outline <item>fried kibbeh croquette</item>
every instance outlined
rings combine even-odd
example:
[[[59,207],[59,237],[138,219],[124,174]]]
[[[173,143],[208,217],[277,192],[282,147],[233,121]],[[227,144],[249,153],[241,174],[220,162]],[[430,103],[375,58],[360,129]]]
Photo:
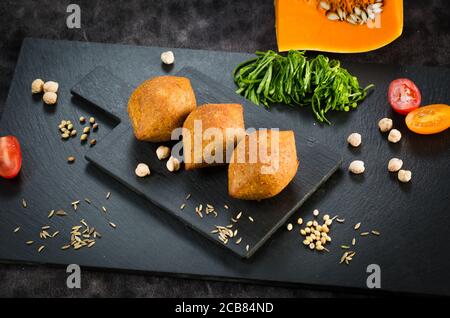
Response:
[[[189,79],[184,77],[168,76],[158,76],[145,81],[139,85],[131,95],[128,104],[128,111],[135,136],[139,141],[158,142],[163,142],[170,141],[172,132],[174,129],[182,127],[184,121],[191,111],[196,108],[196,98]]]
[[[196,108],[186,119],[183,126],[183,147],[185,162],[185,169],[190,170],[227,163],[230,156],[234,148],[237,144],[245,135],[245,130],[243,112],[243,107],[239,104],[206,104]],[[195,122],[201,123],[201,129],[195,129]]]
[[[277,131],[267,130],[266,132],[262,131],[257,131],[247,135],[238,145],[233,152],[228,170],[228,188],[230,196],[237,199],[248,200],[261,200],[273,197],[280,193],[292,180],[295,176],[298,170],[299,162],[296,149],[295,138],[293,131]],[[261,153],[267,154],[261,159]]]

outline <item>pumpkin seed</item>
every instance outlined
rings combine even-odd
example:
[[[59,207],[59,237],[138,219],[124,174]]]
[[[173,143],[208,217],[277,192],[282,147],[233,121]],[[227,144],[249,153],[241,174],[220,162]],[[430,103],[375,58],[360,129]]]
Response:
[[[320,1],[320,7],[325,10],[327,11],[330,10],[331,7],[329,3],[325,1]]]
[[[327,12],[327,18],[332,21],[336,21],[340,19],[338,15],[337,14],[333,12],[329,12],[328,14]]]

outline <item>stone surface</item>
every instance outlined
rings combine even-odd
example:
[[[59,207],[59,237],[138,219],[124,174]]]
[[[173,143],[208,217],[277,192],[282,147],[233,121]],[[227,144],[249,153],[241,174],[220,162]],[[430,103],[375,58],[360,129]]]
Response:
[[[2,112],[22,40],[26,36],[58,39],[159,46],[195,48],[231,51],[251,52],[258,50],[276,49],[273,0],[238,1],[202,0],[189,1],[173,0],[160,1],[131,0],[119,5],[112,1],[77,1],[82,11],[82,28],[71,30],[66,27],[66,2],[17,0],[19,1],[0,1],[0,31],[2,35],[0,42],[0,116]],[[178,279],[174,278],[88,271],[83,272],[82,289],[78,291],[68,290],[65,285],[66,275],[65,270],[46,267],[26,267],[14,265],[0,265],[0,296],[57,296],[70,297],[74,296],[177,297],[324,297],[357,295],[332,292],[262,286],[243,284]],[[430,0],[425,7],[421,0],[406,0],[405,5],[405,25],[402,37],[387,47],[366,54],[332,55],[342,60],[377,63],[450,66],[450,13],[447,0]]]

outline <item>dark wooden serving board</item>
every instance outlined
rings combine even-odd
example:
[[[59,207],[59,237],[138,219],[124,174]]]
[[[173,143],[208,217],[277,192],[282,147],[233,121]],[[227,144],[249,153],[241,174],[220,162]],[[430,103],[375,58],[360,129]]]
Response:
[[[381,269],[381,288],[385,291],[450,295],[450,242],[449,185],[450,131],[432,136],[419,136],[408,131],[401,116],[392,113],[386,101],[386,91],[390,81],[398,77],[410,77],[422,89],[423,103],[448,103],[450,99],[449,87],[450,69],[407,66],[345,64],[359,78],[362,84],[374,83],[376,87],[372,95],[354,112],[331,115],[332,126],[321,126],[315,122],[309,110],[276,106],[270,111],[284,120],[297,122],[295,129],[298,135],[329,146],[344,157],[343,168],[337,171],[289,220],[294,223],[298,217],[309,218],[313,209],[346,218],[345,224],[334,224],[329,254],[313,253],[302,246],[297,226],[291,233],[280,228],[251,259],[242,259],[216,245],[132,191],[84,159],[89,147],[80,145],[77,138],[63,143],[57,131],[58,122],[62,119],[76,120],[79,116],[95,116],[100,125],[96,138],[101,142],[113,129],[118,122],[69,93],[72,87],[97,66],[102,66],[118,77],[134,86],[151,76],[176,73],[186,66],[198,69],[224,86],[234,89],[230,73],[238,63],[250,58],[250,54],[179,49],[173,49],[177,60],[172,70],[161,68],[160,54],[163,48],[27,39],[23,44],[0,125],[0,134],[12,133],[21,140],[25,164],[19,178],[11,181],[0,180],[0,260],[16,263],[77,264],[85,267],[200,278],[275,284],[341,288],[355,288],[366,290],[367,265],[378,264]],[[67,241],[70,228],[83,217],[104,235],[92,249],[62,252],[59,247]],[[43,105],[39,96],[31,97],[30,82],[37,77],[56,80],[61,84],[57,107]],[[382,233],[380,237],[359,238],[355,250],[357,254],[349,266],[339,265],[341,254],[340,245],[349,243],[356,234],[352,226],[361,221],[363,230],[377,229]],[[403,159],[405,167],[413,171],[412,183],[400,185],[395,177],[386,171],[387,160],[395,156]],[[26,246],[24,242],[30,238],[38,242],[39,227],[46,223],[61,231],[60,236],[45,242],[47,248],[41,253],[36,253],[37,246]],[[393,118],[394,124],[403,134],[402,142],[394,145],[387,142],[386,135],[378,133],[377,120],[386,116]],[[361,176],[350,175],[346,170],[348,163],[355,159],[365,160],[366,172]],[[359,132],[363,137],[363,145],[355,150],[347,146],[346,139],[351,132]],[[47,219],[48,210],[62,207],[70,213],[66,218]],[[86,197],[92,198],[93,205],[81,204],[77,212],[71,211],[70,202]],[[78,158],[74,165],[67,165],[66,157],[73,154]],[[21,198],[27,198],[28,209],[21,208]],[[103,204],[109,209],[106,215],[99,211]],[[114,231],[108,224],[109,219],[118,225]],[[104,197],[109,190],[112,194],[108,201]],[[21,232],[12,233],[17,226],[21,226]]]
[[[126,110],[132,87],[103,67],[95,69],[72,88],[72,93],[83,98],[118,119],[121,123],[114,130],[87,153],[86,158],[138,193],[181,220],[188,226],[242,257],[249,257],[255,253],[287,220],[338,168],[342,159],[340,155],[326,147],[296,135],[296,141],[300,163],[298,173],[285,190],[273,198],[259,202],[232,199],[228,196],[227,185],[227,166],[190,171],[169,172],[165,165],[166,160],[162,161],[158,160],[155,151],[160,144],[137,142],[134,136]],[[280,121],[264,108],[256,107],[240,96],[236,95],[233,89],[224,87],[212,79],[196,70],[186,67],[176,74],[189,78],[196,95],[198,105],[209,103],[238,103],[243,105],[246,128],[277,128],[281,130],[295,129],[297,123],[291,120]],[[232,231],[238,231],[237,236],[225,245],[218,239],[218,235],[211,232],[217,225],[224,226],[233,225]],[[141,179],[135,176],[134,169],[140,161],[150,165],[152,173],[151,177]],[[217,214],[205,214],[207,204],[215,207]],[[200,205],[204,207],[201,219],[194,209]],[[235,218],[242,211],[239,221],[234,224],[230,218]],[[239,244],[234,243],[238,238],[242,238]],[[186,200],[187,194],[191,197]],[[182,209],[182,204],[187,205]]]

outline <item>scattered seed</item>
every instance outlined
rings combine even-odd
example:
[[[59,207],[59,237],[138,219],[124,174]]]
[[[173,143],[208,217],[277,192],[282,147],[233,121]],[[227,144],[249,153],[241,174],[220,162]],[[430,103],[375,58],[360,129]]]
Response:
[[[352,241],[352,246],[355,246],[356,244],[356,238],[353,238]]]
[[[88,136],[87,134],[82,134],[80,138],[81,143],[82,142],[85,142],[87,140]]]
[[[91,147],[92,146],[96,145],[96,141],[97,143],[96,139],[92,139],[90,142]]]
[[[246,245],[246,251],[248,252],[250,248],[250,246],[248,245]]]
[[[361,236],[366,236],[370,234],[369,232],[364,232],[359,235]]]
[[[344,223],[345,221],[345,219],[342,219],[336,218],[336,221],[339,223]]]
[[[287,230],[290,231],[292,231],[293,227],[293,226],[290,222],[287,226]]]
[[[22,199],[22,206],[23,208],[27,208],[27,203],[25,199]]]
[[[19,232],[21,228],[19,227],[18,227],[14,229],[14,233],[15,233]]]
[[[69,156],[67,159],[68,163],[74,163],[76,159],[74,156]]]
[[[350,249],[350,247],[346,245],[341,245],[341,248],[344,249]]]
[[[102,211],[105,213],[107,213],[107,211],[106,207],[102,206]]]
[[[43,251],[42,250],[46,247],[43,245],[39,247],[38,250],[39,253]]]
[[[239,220],[242,215],[242,211],[241,213],[240,211],[236,217],[236,220]]]
[[[252,222],[254,222],[254,219],[250,216],[247,218]]]
[[[316,218],[319,214],[319,212],[316,208],[313,212],[313,214]]]
[[[58,210],[58,211],[54,213],[58,216],[65,216],[68,214],[63,210]]]
[[[48,215],[48,217],[49,219],[53,217],[55,213],[55,210],[51,210]]]
[[[51,237],[53,238],[57,236],[60,232],[59,231],[55,231],[52,235]]]
[[[26,245],[31,245],[35,242],[33,241],[28,241],[27,240]]]
[[[117,227],[116,224],[115,224],[111,222],[109,222],[109,224],[111,227],[115,229]]]
[[[70,245],[65,245],[61,247],[62,250],[66,250],[70,248],[72,246]]]
[[[182,211],[185,207],[187,205],[183,203],[180,207],[180,208]]]
[[[85,123],[86,119],[85,117],[81,116],[79,119],[79,120],[81,124]]]
[[[108,192],[106,195],[106,199],[108,200],[111,196],[111,192]]]
[[[380,234],[380,232],[373,230],[370,232],[374,235],[379,236]]]
[[[94,123],[92,127],[92,128],[94,131],[98,130],[99,125],[97,124],[99,123]]]
[[[340,264],[344,263],[348,256],[349,252],[345,252],[341,258],[340,263]]]
[[[354,229],[357,230],[361,227],[361,222],[360,222],[358,223],[354,226]]]
[[[298,218],[297,223],[297,224],[302,225],[303,223],[303,219],[302,218]]]
[[[191,194],[188,194],[185,199],[188,200],[191,198]]]
[[[40,229],[45,230],[50,229],[50,226],[46,225],[48,226],[42,226],[42,228]]]
[[[90,199],[86,198],[85,197],[84,201],[89,204],[91,204],[91,203]]]
[[[236,245],[237,243],[237,245],[241,243],[242,239],[242,237],[241,237],[237,239],[235,243]]]
[[[94,117],[90,117],[89,122],[91,123],[89,124],[94,124],[95,122],[95,118]]]

